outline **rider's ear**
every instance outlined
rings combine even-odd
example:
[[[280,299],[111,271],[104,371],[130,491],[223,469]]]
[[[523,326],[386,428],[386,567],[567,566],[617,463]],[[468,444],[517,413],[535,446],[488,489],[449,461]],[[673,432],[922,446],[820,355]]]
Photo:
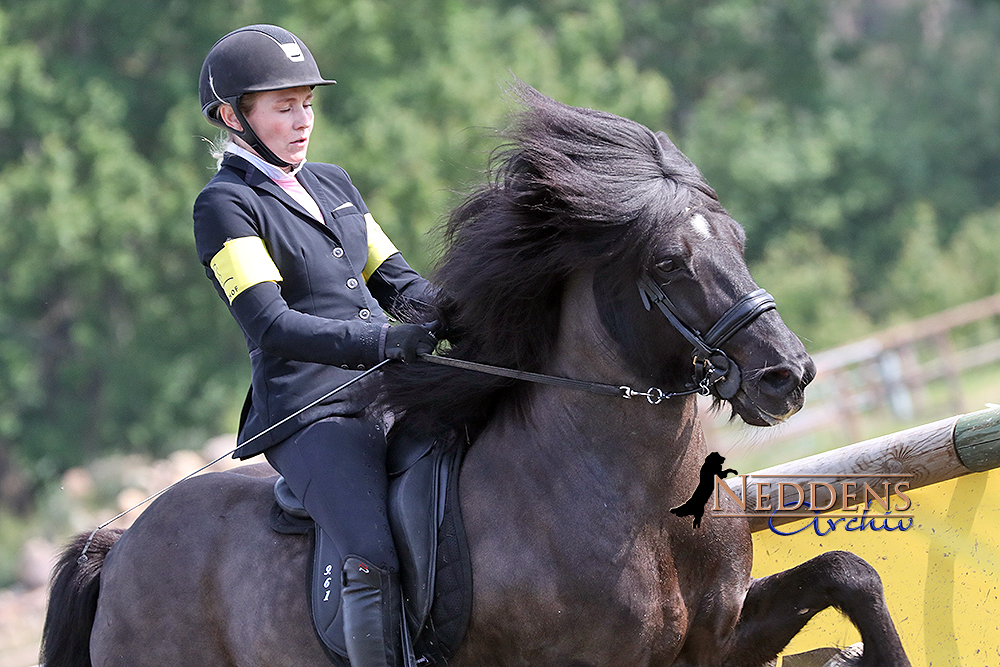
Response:
[[[236,115],[231,105],[229,103],[220,105],[218,111],[219,117],[227,127],[236,132],[242,132],[243,130],[242,125]]]

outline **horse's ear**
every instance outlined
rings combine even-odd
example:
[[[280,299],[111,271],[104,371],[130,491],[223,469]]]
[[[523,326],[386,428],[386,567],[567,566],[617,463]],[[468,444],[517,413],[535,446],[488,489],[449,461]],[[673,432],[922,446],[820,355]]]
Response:
[[[663,151],[668,157],[677,156],[685,163],[689,165],[697,171],[697,169],[691,161],[683,152],[678,149],[665,132],[660,131],[655,133],[655,136]]]
[[[658,142],[664,155],[666,160],[672,164],[676,164],[678,157],[684,163],[694,167],[693,163],[678,149],[665,132],[659,131],[654,134]]]
[[[659,131],[654,134],[657,140],[666,152],[674,151],[678,150],[671,140],[669,138],[666,133],[662,131]]]
[[[693,185],[713,199],[717,200],[716,194],[706,182],[699,169],[684,153],[680,151],[664,132],[658,131],[654,135],[663,153],[663,160],[672,174],[685,174],[691,178],[689,185]]]

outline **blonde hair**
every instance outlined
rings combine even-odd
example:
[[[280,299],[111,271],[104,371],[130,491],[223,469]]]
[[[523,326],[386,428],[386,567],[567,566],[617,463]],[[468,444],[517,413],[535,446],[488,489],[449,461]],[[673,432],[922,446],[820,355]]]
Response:
[[[221,130],[214,140],[207,137],[202,137],[203,141],[208,144],[209,155],[216,161],[216,170],[221,169],[222,162],[227,148],[232,141],[232,134],[227,130]]]
[[[230,129],[222,129],[214,141],[206,137],[201,137],[209,146],[209,153],[216,162],[216,166],[217,172],[220,168],[228,145],[233,142],[234,132]],[[262,93],[246,93],[241,95],[238,102],[240,111],[245,119],[252,112],[261,94]]]

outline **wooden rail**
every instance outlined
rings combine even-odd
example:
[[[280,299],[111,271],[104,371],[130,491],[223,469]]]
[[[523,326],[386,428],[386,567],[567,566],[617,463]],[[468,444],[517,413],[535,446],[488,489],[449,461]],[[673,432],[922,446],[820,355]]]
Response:
[[[888,502],[891,489],[897,508],[901,499],[896,492],[898,483],[907,482],[900,490],[919,488],[968,474],[1000,467],[1000,406],[942,420],[793,461],[727,480],[729,488],[745,507],[745,513],[751,516],[751,531],[757,531],[782,524],[801,519],[803,513],[813,515],[805,509],[775,510],[780,505],[789,508],[798,506],[804,500],[803,508],[823,508],[827,512],[852,512],[852,516],[861,516],[857,505],[866,501],[864,484]],[[877,503],[870,503],[875,516],[884,510]],[[857,492],[851,499],[844,490]],[[840,497],[833,497],[840,489]]]

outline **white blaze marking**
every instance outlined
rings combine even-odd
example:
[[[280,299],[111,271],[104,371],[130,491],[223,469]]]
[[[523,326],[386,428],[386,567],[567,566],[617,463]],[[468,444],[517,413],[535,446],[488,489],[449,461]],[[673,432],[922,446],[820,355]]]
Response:
[[[689,218],[689,222],[697,233],[704,239],[712,238],[711,230],[708,222],[701,213],[699,213]]]

